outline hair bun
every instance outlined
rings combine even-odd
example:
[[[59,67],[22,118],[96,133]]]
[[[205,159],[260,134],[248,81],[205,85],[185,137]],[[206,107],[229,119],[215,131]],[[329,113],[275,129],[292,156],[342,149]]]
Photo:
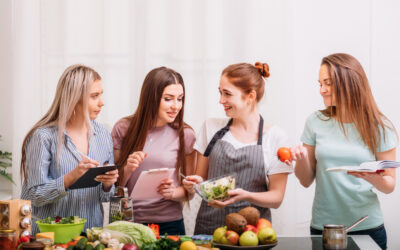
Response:
[[[267,78],[270,76],[269,67],[270,66],[266,63],[264,63],[256,62],[254,66],[258,70],[262,77]]]

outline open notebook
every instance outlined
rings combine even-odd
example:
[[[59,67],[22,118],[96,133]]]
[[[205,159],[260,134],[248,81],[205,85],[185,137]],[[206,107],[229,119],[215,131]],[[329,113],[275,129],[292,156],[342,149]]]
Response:
[[[359,166],[346,166],[334,167],[326,169],[326,171],[331,172],[345,172],[349,171],[358,172],[381,172],[387,169],[395,168],[400,167],[400,162],[387,160],[382,160],[384,161],[374,161],[361,163]]]
[[[159,199],[163,197],[157,192],[157,187],[159,186],[163,179],[168,178],[172,179],[175,169],[173,168],[161,168],[159,169],[153,169],[146,171],[142,171],[136,183],[132,192],[131,196],[133,200],[140,200]]]

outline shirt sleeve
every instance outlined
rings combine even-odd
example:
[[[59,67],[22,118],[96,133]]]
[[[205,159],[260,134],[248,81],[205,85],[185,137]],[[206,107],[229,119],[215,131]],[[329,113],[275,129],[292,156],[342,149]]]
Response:
[[[56,201],[63,197],[67,194],[64,184],[64,176],[54,179],[49,175],[52,158],[57,156],[52,155],[50,147],[52,142],[50,136],[37,130],[34,133],[26,145],[26,168],[28,177],[25,181],[28,188],[28,198],[32,201],[32,205],[39,207]]]
[[[184,129],[185,143],[185,154],[191,154],[194,150],[194,145],[196,141],[196,137],[193,129],[191,128],[186,128]]]
[[[272,152],[267,152],[273,156],[271,157],[270,158],[270,162],[265,166],[267,167],[268,165],[268,169],[266,169],[266,175],[270,175],[282,173],[292,173],[293,171],[293,167],[286,164],[280,161],[277,156],[277,152],[280,147],[288,147],[289,143],[288,137],[287,136],[285,132],[281,129],[277,127],[273,128],[270,129],[274,129],[273,133],[269,142],[263,142],[267,147],[271,148]]]
[[[110,201],[110,197],[114,194],[115,190],[115,185],[112,185],[111,189],[107,192],[103,190],[103,184],[97,186],[101,189],[99,191],[100,197],[100,201],[102,202],[106,202]],[[110,134],[107,134],[110,136],[108,136],[106,145],[108,145],[109,149],[109,155],[108,159],[107,159],[110,164],[113,164],[114,162],[113,146],[113,142]]]
[[[311,146],[315,146],[316,144],[316,135],[313,129],[313,124],[315,120],[316,118],[317,120],[315,113],[314,113],[307,118],[303,132],[300,139],[303,143]]]
[[[377,150],[377,152],[384,152],[392,149],[397,147],[398,145],[398,136],[394,127],[390,126],[392,127],[385,127],[385,128],[384,132],[382,128],[380,130],[381,136],[381,140],[380,145]]]
[[[208,144],[207,131],[207,121],[205,121],[202,126],[197,136],[197,138],[194,145],[194,149],[198,151],[199,153],[204,154]]]
[[[123,118],[119,120],[114,126],[111,133],[113,145],[113,148],[119,150],[121,149],[122,142],[124,138],[129,127],[129,122],[127,119]]]

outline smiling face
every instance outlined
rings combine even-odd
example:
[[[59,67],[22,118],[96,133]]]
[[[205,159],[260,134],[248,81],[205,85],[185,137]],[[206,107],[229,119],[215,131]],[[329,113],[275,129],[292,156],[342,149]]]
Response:
[[[184,94],[182,84],[171,84],[164,88],[159,107],[156,125],[156,127],[164,126],[165,124],[174,122],[175,119],[179,113],[182,108],[183,102],[183,98]]]
[[[336,106],[336,102],[335,97],[333,91],[333,86],[334,88],[329,72],[328,67],[324,64],[323,64],[320,69],[319,74],[319,79],[318,81],[320,85],[320,93],[323,98],[325,106]]]
[[[228,117],[234,118],[241,117],[242,115],[250,112],[252,108],[251,101],[248,95],[244,94],[241,89],[232,84],[227,77],[223,75],[221,78],[219,87],[220,97],[220,104],[222,104],[224,108],[225,112]]]

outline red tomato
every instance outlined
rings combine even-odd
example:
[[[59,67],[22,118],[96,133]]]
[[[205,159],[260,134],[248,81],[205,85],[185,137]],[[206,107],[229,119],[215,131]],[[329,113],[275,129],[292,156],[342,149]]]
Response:
[[[70,246],[75,246],[77,243],[78,242],[73,240],[65,244],[69,247]]]
[[[280,161],[285,162],[287,160],[289,160],[290,162],[291,157],[291,153],[289,148],[285,147],[282,147],[278,149],[277,154],[278,157]]]

